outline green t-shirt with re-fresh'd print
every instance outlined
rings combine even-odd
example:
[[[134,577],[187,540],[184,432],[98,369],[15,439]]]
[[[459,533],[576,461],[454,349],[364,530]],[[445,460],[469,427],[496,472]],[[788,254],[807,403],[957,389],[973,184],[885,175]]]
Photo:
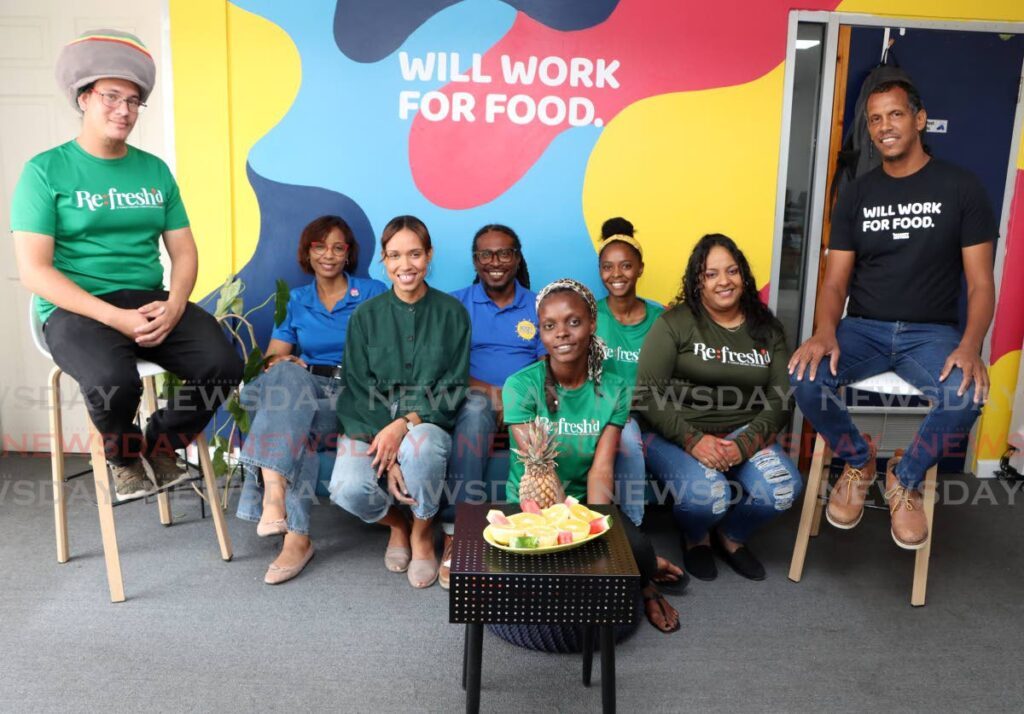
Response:
[[[608,299],[604,298],[597,303],[597,327],[596,334],[606,342],[608,348],[605,355],[604,374],[614,374],[622,378],[625,383],[631,387],[635,385],[640,351],[645,337],[657,318],[664,311],[661,306],[645,301],[646,312],[642,321],[633,325],[624,325],[615,318],[608,305]]]
[[[587,494],[587,478],[601,434],[607,425],[623,427],[629,417],[630,387],[617,376],[605,372],[597,390],[590,379],[576,389],[557,388],[558,409],[554,414],[548,410],[545,398],[544,385],[547,366],[545,361],[539,361],[511,375],[505,383],[502,393],[505,422],[510,425],[531,423],[538,416],[548,421],[558,443],[557,472],[567,494],[583,501]],[[509,478],[506,488],[507,500],[518,503],[518,487],[525,468],[514,454],[510,458]]]
[[[160,261],[159,240],[163,232],[187,227],[189,223],[175,180],[165,163],[157,157],[128,145],[126,156],[116,159],[101,159],[88,153],[73,140],[35,156],[27,163],[14,192],[11,213],[11,230],[49,235],[54,238],[53,266],[89,294],[100,295],[124,289],[157,290],[163,287],[163,268]],[[40,318],[44,321],[55,308],[50,302],[37,298],[36,305]]]

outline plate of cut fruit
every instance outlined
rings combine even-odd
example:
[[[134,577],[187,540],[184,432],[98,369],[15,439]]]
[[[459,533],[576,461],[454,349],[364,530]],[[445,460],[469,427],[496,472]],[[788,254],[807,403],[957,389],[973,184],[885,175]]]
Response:
[[[527,555],[552,553],[572,549],[604,535],[612,526],[610,517],[590,510],[571,496],[562,501],[542,510],[535,501],[527,500],[521,504],[522,512],[508,515],[497,509],[489,510],[487,517],[489,525],[485,527],[483,534],[485,540],[494,547],[509,552]]]

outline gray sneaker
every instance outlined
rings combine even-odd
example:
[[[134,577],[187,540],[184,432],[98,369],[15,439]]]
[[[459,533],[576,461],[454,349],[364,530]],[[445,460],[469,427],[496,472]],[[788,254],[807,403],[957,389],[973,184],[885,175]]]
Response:
[[[114,481],[115,489],[115,495],[118,501],[141,497],[151,493],[155,490],[155,485],[151,480],[146,472],[141,459],[137,459],[126,465],[107,464]]]
[[[188,470],[180,465],[175,454],[168,454],[162,453],[150,456],[146,459],[152,472],[153,477],[160,490],[169,488],[190,477]]]

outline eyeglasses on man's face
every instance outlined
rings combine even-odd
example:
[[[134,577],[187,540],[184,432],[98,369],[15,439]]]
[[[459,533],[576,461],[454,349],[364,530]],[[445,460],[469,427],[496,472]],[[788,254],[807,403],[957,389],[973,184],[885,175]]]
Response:
[[[329,248],[332,254],[337,257],[343,257],[348,251],[348,246],[343,243],[335,243],[329,246],[323,242],[314,242],[310,244],[310,252],[317,256],[321,256],[325,254]]]
[[[516,248],[503,248],[498,250],[484,250],[474,251],[473,255],[476,260],[481,263],[490,263],[496,257],[499,263],[510,263],[514,259],[518,252]]]
[[[147,106],[138,97],[125,97],[117,93],[111,92],[99,92],[93,89],[93,93],[97,95],[105,106],[110,109],[117,109],[123,102],[127,107],[128,111],[132,113],[136,113]]]

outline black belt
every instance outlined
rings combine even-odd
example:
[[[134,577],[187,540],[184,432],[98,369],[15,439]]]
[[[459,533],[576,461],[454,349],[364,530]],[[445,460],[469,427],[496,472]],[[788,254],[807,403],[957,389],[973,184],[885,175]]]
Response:
[[[308,371],[317,376],[327,377],[334,379],[341,379],[341,366],[319,365],[308,365],[307,367]]]

